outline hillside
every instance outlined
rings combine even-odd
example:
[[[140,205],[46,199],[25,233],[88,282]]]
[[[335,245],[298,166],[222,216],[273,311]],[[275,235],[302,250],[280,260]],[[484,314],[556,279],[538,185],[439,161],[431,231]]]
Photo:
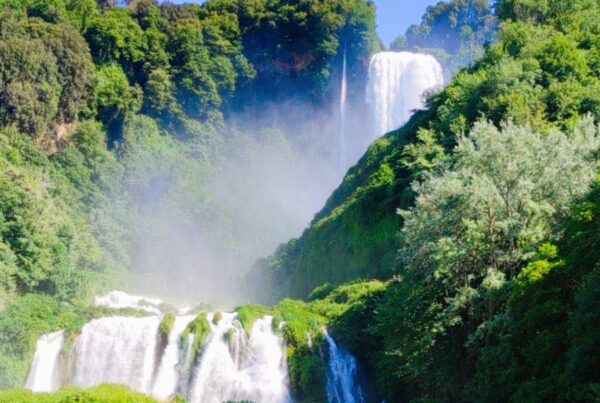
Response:
[[[279,295],[307,296],[313,288],[325,283],[338,284],[360,278],[389,278],[399,269],[395,260],[399,243],[397,236],[402,219],[395,211],[412,205],[411,182],[425,170],[431,169],[452,150],[458,136],[469,131],[473,124],[480,119],[489,120],[497,125],[506,120],[546,132],[549,128],[571,129],[578,118],[589,113],[596,117],[599,113],[597,89],[600,83],[595,65],[596,48],[590,38],[596,27],[582,9],[563,14],[541,16],[524,6],[509,6],[502,2],[499,41],[488,48],[483,58],[470,68],[459,72],[441,93],[430,96],[427,110],[414,116],[406,126],[376,141],[357,165],[350,170],[339,187],[300,238],[281,247],[275,255],[258,264],[266,277],[274,279],[274,284],[284,284]]]

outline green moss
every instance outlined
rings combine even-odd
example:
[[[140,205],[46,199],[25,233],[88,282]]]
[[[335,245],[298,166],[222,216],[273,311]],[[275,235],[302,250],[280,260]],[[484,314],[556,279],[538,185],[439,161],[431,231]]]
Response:
[[[159,336],[162,341],[168,340],[169,336],[173,329],[175,322],[176,316],[172,313],[168,313],[164,315],[159,325]]]
[[[211,329],[210,324],[207,319],[207,315],[205,311],[196,316],[196,318],[189,323],[180,337],[181,344],[185,345],[187,340],[190,335],[194,335],[194,340],[192,346],[192,351],[191,351],[193,359],[196,359],[197,356],[202,347],[207,336],[211,333]]]
[[[285,323],[282,329],[283,336],[286,341],[289,374],[294,398],[298,401],[325,401],[324,391],[325,373],[325,364],[322,360],[320,350],[323,339],[323,328],[327,322],[327,318],[313,311],[310,303],[295,300],[287,299],[282,301],[273,308],[274,323]]]
[[[257,305],[249,304],[250,305],[245,305],[235,308],[238,315],[238,319],[242,325],[246,333],[250,333],[255,321],[271,313],[269,309],[261,305]]]
[[[132,391],[121,385],[104,384],[88,389],[82,389],[69,387],[52,394],[44,393],[33,393],[28,390],[22,389],[6,391],[0,391],[0,402],[23,403],[52,403],[81,402],[126,403],[151,403],[156,402],[154,399],[137,392]]]

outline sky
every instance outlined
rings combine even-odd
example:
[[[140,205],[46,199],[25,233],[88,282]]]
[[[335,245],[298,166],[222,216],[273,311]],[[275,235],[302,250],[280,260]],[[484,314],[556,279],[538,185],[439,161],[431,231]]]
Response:
[[[377,8],[377,30],[379,35],[385,44],[392,42],[399,34],[404,33],[409,26],[420,21],[428,6],[438,3],[441,0],[374,0]]]
[[[377,8],[377,18],[378,34],[386,45],[393,41],[397,35],[405,32],[408,27],[414,23],[418,23],[425,12],[428,6],[438,3],[441,0],[374,0]],[[202,3],[205,0],[170,0],[175,3],[192,2]]]

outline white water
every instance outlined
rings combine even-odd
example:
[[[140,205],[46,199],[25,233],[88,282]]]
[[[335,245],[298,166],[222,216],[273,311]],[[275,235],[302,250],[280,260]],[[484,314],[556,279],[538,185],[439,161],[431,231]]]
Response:
[[[194,335],[185,339],[181,337],[187,325],[194,319],[195,315],[178,315],[167,340],[161,342],[159,327],[161,315],[138,317],[112,316],[92,320],[85,325],[69,350],[66,344],[63,330],[40,337],[27,381],[26,387],[37,392],[52,392],[66,385],[88,387],[104,383],[119,383],[164,401],[179,393],[191,403],[219,403],[227,401],[248,401],[266,403],[291,403],[284,339],[273,331],[273,317],[266,316],[256,321],[249,333],[245,332],[235,313],[223,313],[217,324],[213,323],[213,314],[206,315],[212,329],[195,359],[191,350]],[[363,403],[367,401],[364,380],[356,359],[325,332],[328,362],[327,369],[326,394],[329,403]]]
[[[160,314],[159,306],[160,306],[163,300],[153,298],[131,295],[121,291],[112,291],[104,296],[95,297],[94,302],[94,306],[103,306],[115,309],[128,308],[143,310],[150,313],[156,314]]]
[[[267,403],[286,402],[290,401],[290,396],[287,379],[287,366],[285,360],[285,352],[282,338],[274,334],[272,330],[272,317],[266,317],[257,321],[254,325],[248,338],[235,319],[235,315],[229,314],[224,316],[214,330],[208,341],[193,383],[190,402],[220,403],[226,401],[239,401],[244,400]]]
[[[168,343],[162,356],[154,382],[152,390],[152,395],[160,400],[166,400],[177,392],[177,388],[179,383],[179,378],[180,369],[183,369],[182,373],[187,375],[189,370],[190,363],[185,367],[185,360],[180,367],[179,362],[182,355],[181,350],[185,353],[189,351],[189,345],[180,347],[180,338],[187,325],[194,319],[193,315],[176,317],[172,332],[169,335]],[[186,354],[185,358],[188,358]]]
[[[60,383],[59,374],[60,374],[59,361],[59,356],[64,340],[64,331],[59,331],[42,336],[37,342],[36,351],[34,356],[26,383],[26,387],[35,392],[47,392],[52,391],[58,388]]]
[[[285,403],[291,401],[288,383],[287,367],[283,338],[272,331],[272,317],[268,316],[256,321],[249,334],[244,331],[235,313],[224,313],[218,324],[212,324],[212,315],[208,315],[212,330],[197,358],[192,359],[191,348],[193,336],[186,340],[181,340],[181,334],[195,315],[177,316],[165,346],[160,346],[158,334],[161,317],[157,315],[142,317],[130,317],[116,316],[92,320],[85,325],[69,351],[61,354],[64,343],[64,332],[58,332],[43,336],[39,340],[27,383],[28,388],[35,391],[54,391],[65,385],[88,387],[104,383],[124,384],[133,389],[151,395],[160,400],[166,400],[177,393],[187,398],[190,403],[220,403],[224,401],[247,401],[270,403]]]
[[[366,101],[374,122],[373,136],[377,137],[400,127],[407,122],[414,111],[423,108],[423,97],[426,92],[443,85],[443,74],[442,67],[433,56],[406,52],[382,52],[374,55],[371,60],[369,68],[366,92]]]
[[[363,403],[367,402],[364,387],[361,383],[361,376],[356,359],[345,349],[337,344],[329,334],[325,331],[326,340],[328,348],[328,360],[326,390],[328,403]]]
[[[116,316],[92,320],[84,326],[73,347],[74,366],[71,378],[72,383],[77,386],[88,387],[103,383],[119,383],[141,392],[148,393],[152,391],[152,379],[155,362],[155,354],[158,330],[160,320],[158,316],[145,317],[141,318]]]
[[[344,49],[342,69],[342,76],[340,92],[340,122],[339,145],[339,166],[341,174],[345,173],[347,161],[346,116],[347,90],[347,58],[346,49]]]

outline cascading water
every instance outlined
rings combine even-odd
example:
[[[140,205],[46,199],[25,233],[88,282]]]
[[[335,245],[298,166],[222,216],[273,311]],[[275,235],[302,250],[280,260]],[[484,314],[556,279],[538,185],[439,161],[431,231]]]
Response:
[[[36,351],[25,386],[35,392],[47,392],[52,391],[58,388],[60,384],[60,380],[59,357],[64,340],[64,330],[41,336],[37,342]]]
[[[347,89],[347,55],[346,48],[344,48],[342,68],[342,76],[340,92],[340,121],[339,144],[339,168],[342,175],[345,171],[347,162],[346,117]]]
[[[423,108],[423,95],[427,91],[443,85],[443,73],[441,65],[433,56],[406,52],[382,52],[374,55],[371,60],[369,68],[366,95],[366,101],[374,121],[373,135],[377,137],[400,127],[407,122],[414,110]]]
[[[366,388],[364,384],[364,377],[354,356],[341,346],[340,347],[329,334],[325,332],[326,341],[328,349],[328,359],[326,389],[328,403],[367,403]]]
[[[224,401],[285,402],[291,401],[287,383],[287,367],[285,361],[285,352],[282,339],[273,333],[272,326],[272,317],[266,317],[256,321],[248,338],[235,319],[235,315],[227,314],[221,319],[207,342],[206,348],[197,370],[191,393],[191,402],[220,403]]]
[[[149,393],[152,389],[152,378],[155,362],[155,354],[158,330],[160,320],[158,316],[142,317],[143,318],[117,316],[98,319],[93,320],[84,326],[73,347],[74,367],[72,371],[71,380],[74,385],[85,387],[95,386],[99,383],[119,383],[144,393]]]
[[[181,352],[189,352],[190,347],[185,339],[186,345],[180,347],[180,338],[186,326],[194,319],[194,315],[181,316],[176,318],[173,328],[169,336],[167,345],[162,356],[154,382],[152,390],[152,395],[161,400],[166,400],[171,396],[176,393],[180,377],[180,373],[182,374],[181,378],[188,378],[191,361],[186,359],[192,357],[188,354],[184,354],[183,366],[179,362],[182,355]],[[188,393],[185,390],[184,394]]]
[[[185,341],[181,337],[187,325],[194,319],[193,315],[178,315],[166,342],[160,342],[159,331],[160,315],[137,317],[111,316],[92,320],[86,324],[68,352],[61,354],[61,349],[66,349],[63,331],[43,336],[39,339],[26,386],[34,391],[54,391],[64,385],[87,387],[103,383],[117,383],[126,385],[135,390],[151,395],[160,400],[165,400],[178,393],[187,398],[190,403],[205,403],[231,401],[249,401],[271,403],[283,403],[291,401],[288,382],[284,341],[280,335],[273,333],[271,316],[258,319],[248,334],[244,331],[235,313],[224,313],[217,324],[212,323],[212,315],[208,315],[211,331],[197,357],[193,358],[192,350],[193,334]],[[100,300],[96,303],[103,303],[107,300]]]

